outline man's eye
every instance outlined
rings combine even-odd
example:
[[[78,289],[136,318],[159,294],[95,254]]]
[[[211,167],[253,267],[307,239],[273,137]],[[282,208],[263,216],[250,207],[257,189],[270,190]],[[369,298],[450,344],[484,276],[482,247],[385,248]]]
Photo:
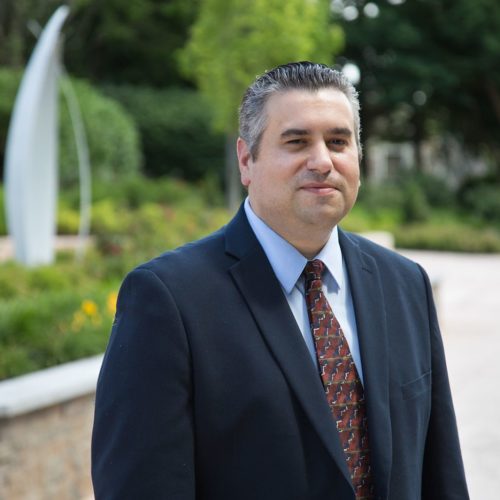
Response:
[[[329,141],[331,145],[338,146],[343,146],[347,144],[347,141],[343,139],[332,139]]]
[[[292,139],[287,141],[287,144],[295,145],[296,144],[301,144],[305,143],[305,140],[303,139]]]

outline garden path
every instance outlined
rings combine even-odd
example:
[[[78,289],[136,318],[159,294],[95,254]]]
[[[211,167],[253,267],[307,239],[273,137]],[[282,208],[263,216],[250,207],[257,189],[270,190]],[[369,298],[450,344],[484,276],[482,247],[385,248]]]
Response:
[[[480,255],[407,250],[401,253],[420,263],[429,273],[433,281],[438,283],[437,302],[440,322],[447,356],[448,367],[458,424],[471,500],[497,500],[500,489],[500,282],[500,254]]]

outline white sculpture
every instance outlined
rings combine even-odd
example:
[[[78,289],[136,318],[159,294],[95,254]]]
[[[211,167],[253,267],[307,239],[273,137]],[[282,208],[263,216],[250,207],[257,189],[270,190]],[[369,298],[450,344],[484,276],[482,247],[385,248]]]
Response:
[[[58,171],[58,83],[61,71],[61,66],[59,45],[60,31],[69,11],[68,6],[61,6],[54,13],[41,35],[28,64],[15,102],[6,144],[5,171],[6,206],[9,232],[14,241],[15,256],[18,261],[30,266],[53,263],[54,257],[54,242],[56,226]]]

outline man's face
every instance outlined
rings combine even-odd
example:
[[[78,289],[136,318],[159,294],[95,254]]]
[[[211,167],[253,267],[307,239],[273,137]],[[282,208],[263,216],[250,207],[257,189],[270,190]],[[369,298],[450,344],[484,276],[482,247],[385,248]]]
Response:
[[[329,232],[351,209],[356,199],[359,186],[359,157],[355,138],[353,113],[347,97],[340,91],[333,89],[321,89],[317,91],[293,90],[278,93],[271,96],[265,106],[267,125],[261,139],[257,158],[252,158],[246,144],[242,139],[238,139],[238,153],[242,183],[247,187],[251,206],[255,213],[278,233],[293,244],[313,234]]]

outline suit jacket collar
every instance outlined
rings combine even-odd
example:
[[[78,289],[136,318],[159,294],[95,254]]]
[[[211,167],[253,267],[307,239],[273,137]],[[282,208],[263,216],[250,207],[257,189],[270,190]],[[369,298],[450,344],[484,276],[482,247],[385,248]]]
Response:
[[[226,229],[226,252],[238,259],[228,269],[254,317],[263,336],[309,419],[345,478],[350,483],[350,478],[343,450],[325,396],[322,384],[285,297],[263,250],[250,227],[242,207]],[[377,493],[383,497],[387,497],[392,448],[389,413],[387,338],[385,330],[385,311],[379,274],[374,259],[361,251],[355,241],[339,230],[339,239],[350,279],[362,358],[370,433],[370,440]]]

